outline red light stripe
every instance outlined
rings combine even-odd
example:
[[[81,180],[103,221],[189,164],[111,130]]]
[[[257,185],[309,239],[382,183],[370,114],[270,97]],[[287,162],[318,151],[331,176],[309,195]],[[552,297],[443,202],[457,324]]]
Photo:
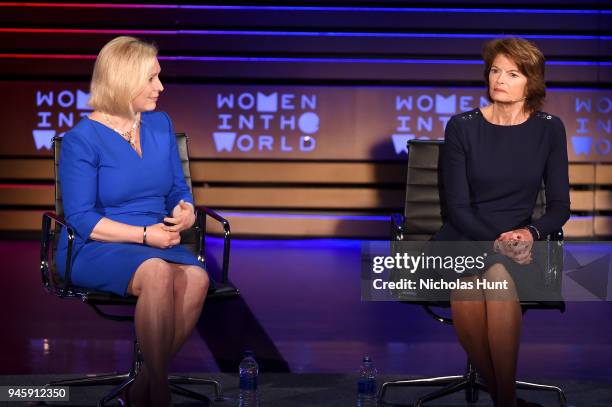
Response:
[[[180,32],[176,30],[128,30],[106,29],[62,29],[40,28],[0,28],[0,33],[58,33],[81,34],[167,34],[174,35]]]

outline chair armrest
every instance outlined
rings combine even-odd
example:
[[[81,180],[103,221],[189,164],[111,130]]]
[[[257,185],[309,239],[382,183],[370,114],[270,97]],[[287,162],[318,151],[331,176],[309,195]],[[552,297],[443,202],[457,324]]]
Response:
[[[53,212],[44,212],[42,219],[42,231],[40,257],[40,264],[43,284],[45,288],[49,290],[55,288],[59,296],[64,297],[72,285],[71,278],[72,249],[75,236],[73,228],[68,225],[62,217]],[[52,264],[49,263],[49,245],[52,244],[51,239],[56,233],[50,228],[52,221],[66,228],[67,231],[68,241],[65,274],[63,281],[63,286],[60,291],[54,286],[55,282],[50,274],[50,266],[54,264],[54,258],[50,259]]]
[[[223,257],[221,283],[227,283],[229,279],[229,262],[231,239],[231,230],[229,221],[210,208],[203,206],[196,206],[195,209],[196,210],[198,227],[199,228],[197,245],[200,261],[204,261],[205,255],[206,222],[206,217],[208,216],[220,223],[223,226],[224,234]]]
[[[391,215],[391,241],[400,241],[404,240],[404,231],[405,217],[401,214],[395,213]]]
[[[564,240],[564,235],[562,229],[560,229],[550,234],[546,237],[546,240],[552,241],[563,242]]]
[[[564,252],[563,248],[564,242],[563,230],[558,230],[546,236],[547,246],[547,269],[543,279],[544,287],[556,290],[560,290],[561,288],[564,263]]]

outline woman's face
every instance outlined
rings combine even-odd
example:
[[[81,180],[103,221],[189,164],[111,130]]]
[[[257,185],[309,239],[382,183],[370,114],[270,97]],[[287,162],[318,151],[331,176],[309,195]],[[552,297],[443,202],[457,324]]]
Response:
[[[520,72],[517,66],[513,61],[502,54],[498,54],[493,61],[489,74],[489,93],[491,98],[494,102],[505,103],[517,102],[525,99],[526,93],[527,77]]]
[[[148,77],[146,85],[143,89],[132,102],[132,106],[135,113],[154,110],[160,93],[162,92],[164,88],[159,78],[161,68],[159,63],[156,58]]]

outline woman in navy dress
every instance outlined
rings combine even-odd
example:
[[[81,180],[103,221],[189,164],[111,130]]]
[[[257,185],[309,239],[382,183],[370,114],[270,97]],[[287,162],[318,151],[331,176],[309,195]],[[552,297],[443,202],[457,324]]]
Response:
[[[490,41],[484,48],[485,75],[490,105],[454,116],[447,124],[442,167],[447,217],[442,227],[432,240],[490,242],[488,249],[498,252],[489,257],[483,274],[462,277],[473,282],[482,277],[491,282],[508,282],[508,290],[474,290],[467,292],[456,290],[451,293],[451,306],[455,329],[460,342],[484,380],[496,407],[537,406],[516,398],[515,384],[522,314],[519,299],[531,295],[537,266],[532,256],[533,241],[542,239],[563,226],[570,214],[567,148],[564,126],[559,118],[540,111],[545,98],[544,69],[544,56],[534,44],[519,38],[506,38]],[[531,218],[542,180],[545,184],[546,200],[546,214],[538,220]]]
[[[164,90],[159,78],[160,68],[155,47],[132,37],[118,37],[106,44],[98,55],[93,73],[89,103],[95,110],[64,135],[62,146],[59,173],[66,220],[77,233],[73,248],[72,279],[75,285],[138,297],[135,313],[135,330],[144,358],[143,368],[128,391],[128,397],[137,405],[170,405],[170,394],[167,381],[168,364],[190,334],[198,319],[208,290],[209,280],[201,262],[191,253],[180,245],[180,231],[190,228],[195,221],[193,198],[185,181],[177,149],[173,127],[167,114],[154,111],[159,95]],[[59,248],[57,265],[65,264],[67,239],[64,232]]]

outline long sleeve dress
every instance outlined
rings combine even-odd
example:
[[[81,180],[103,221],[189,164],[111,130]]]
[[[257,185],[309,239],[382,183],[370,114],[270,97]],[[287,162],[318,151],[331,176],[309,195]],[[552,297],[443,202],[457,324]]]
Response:
[[[524,123],[509,126],[497,125],[487,122],[479,108],[452,117],[446,126],[444,151],[442,165],[442,180],[444,184],[445,217],[443,225],[431,240],[437,241],[476,241],[493,243],[501,233],[533,224],[543,238],[562,227],[569,217],[570,211],[567,149],[565,129],[559,118],[544,112],[534,112]],[[527,277],[534,277],[536,264],[521,266],[503,255],[494,255],[489,258],[488,264],[498,261],[507,266],[520,291],[529,291],[534,282]],[[545,184],[546,204],[546,213],[538,220],[531,219],[542,180]]]
[[[72,283],[78,286],[125,295],[129,281],[141,263],[151,258],[159,258],[174,263],[204,266],[199,260],[185,248],[179,245],[166,249],[131,243],[101,242],[90,239],[90,235],[96,224],[104,217],[119,222],[136,226],[146,226],[162,222],[164,217],[168,216],[181,199],[193,204],[193,198],[185,181],[177,148],[174,130],[168,114],[161,112],[146,112],[141,114],[141,124],[140,133],[142,157],[116,132],[99,122],[85,118],[64,135],[60,154],[59,177],[66,221],[75,231],[72,256]],[[67,234],[64,228],[60,239],[56,258],[59,274],[65,276],[67,244]]]

